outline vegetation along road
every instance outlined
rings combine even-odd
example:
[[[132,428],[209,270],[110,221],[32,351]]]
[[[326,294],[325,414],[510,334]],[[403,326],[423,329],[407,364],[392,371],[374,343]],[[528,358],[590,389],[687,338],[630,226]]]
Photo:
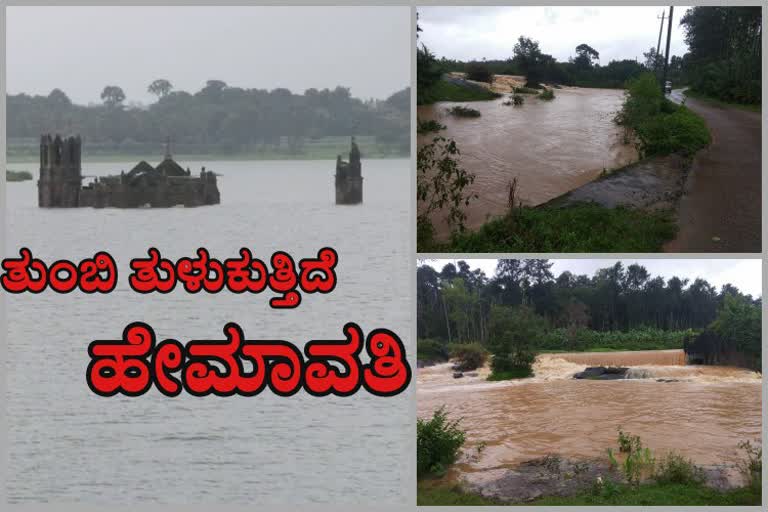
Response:
[[[677,237],[666,245],[665,250],[669,252],[761,252],[761,134],[760,113],[729,106],[720,105],[688,97],[684,104],[705,119],[712,136],[711,146],[695,155],[685,193],[681,200],[678,215],[679,231]],[[682,101],[683,95],[675,90],[670,97],[674,101]]]

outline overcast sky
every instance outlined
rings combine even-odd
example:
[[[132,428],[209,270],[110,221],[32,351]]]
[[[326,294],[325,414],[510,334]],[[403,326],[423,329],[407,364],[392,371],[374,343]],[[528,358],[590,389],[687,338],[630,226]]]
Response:
[[[300,93],[309,88],[333,88],[339,85],[350,87],[353,96],[364,98],[384,98],[410,84],[410,62],[411,20],[410,7],[216,7],[7,7],[7,88],[9,93],[47,94],[54,88],[61,88],[77,103],[100,102],[100,93],[105,85],[117,85],[123,88],[128,101],[151,102],[157,99],[146,91],[148,83],[158,78],[169,79],[175,88],[195,93],[210,79],[220,79],[232,86],[269,89],[284,87]]]
[[[638,263],[646,268],[652,277],[663,276],[665,280],[675,276],[692,280],[700,276],[718,289],[724,284],[730,283],[742,291],[755,297],[762,295],[762,267],[760,259],[620,259],[550,259],[554,264],[551,269],[555,277],[567,270],[575,274],[593,275],[597,269],[612,266],[617,261],[621,261],[625,267],[634,263]],[[465,259],[472,269],[481,268],[489,278],[495,274],[497,259]],[[448,263],[456,264],[460,260],[452,259],[425,261],[439,272]]]
[[[643,60],[643,52],[657,46],[661,13],[670,8],[659,6],[586,7],[555,6],[549,7],[502,7],[475,6],[471,7],[419,7],[420,41],[439,57],[447,57],[461,60],[500,59],[511,58],[518,37],[523,35],[539,41],[541,50],[552,55],[559,61],[566,61],[575,54],[575,47],[582,43],[588,44],[599,52],[601,64],[606,65],[611,60],[634,59]],[[679,20],[688,7],[675,5],[671,41],[671,55],[683,55],[687,50]],[[666,19],[661,49],[663,54],[666,37],[667,24]]]

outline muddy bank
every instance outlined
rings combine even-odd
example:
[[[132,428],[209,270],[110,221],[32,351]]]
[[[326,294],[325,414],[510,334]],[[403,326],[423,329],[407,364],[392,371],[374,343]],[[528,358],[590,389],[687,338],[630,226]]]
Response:
[[[544,497],[569,497],[593,490],[597,486],[605,485],[609,482],[624,483],[624,477],[618,469],[612,468],[607,460],[595,459],[573,460],[554,455],[547,456],[527,461],[513,468],[495,469],[488,470],[485,481],[464,483],[467,490],[485,497],[508,503],[526,503]],[[705,485],[722,492],[738,487],[732,475],[739,472],[735,465],[711,465],[702,467]]]
[[[675,209],[683,193],[690,164],[689,160],[678,155],[670,155],[661,157],[651,157],[604,175],[596,179],[542,205],[544,207],[561,207],[580,202],[593,202],[605,207],[611,208],[622,206],[651,210]]]

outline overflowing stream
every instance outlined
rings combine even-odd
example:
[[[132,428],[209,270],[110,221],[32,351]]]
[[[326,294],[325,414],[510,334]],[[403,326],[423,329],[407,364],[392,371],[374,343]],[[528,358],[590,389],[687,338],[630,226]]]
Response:
[[[598,177],[604,169],[611,170],[636,161],[638,156],[634,145],[625,143],[624,130],[612,121],[623,102],[623,90],[564,88],[555,90],[556,99],[547,102],[531,95],[525,95],[525,104],[517,107],[502,105],[509,95],[492,101],[462,103],[481,112],[480,118],[458,118],[448,114],[446,109],[459,104],[443,102],[418,107],[418,117],[421,121],[435,119],[447,128],[439,133],[455,140],[460,151],[462,166],[477,176],[469,190],[479,196],[466,210],[468,228],[477,228],[491,216],[501,215],[507,211],[508,185],[515,177],[518,181],[517,197],[529,206],[538,205],[576,188]],[[440,213],[433,220],[438,236],[446,236],[448,228]],[[428,143],[435,134],[419,135],[419,144]]]
[[[455,379],[449,363],[417,370],[418,417],[430,417],[433,411],[444,405],[450,418],[459,419],[468,436],[463,455],[446,477],[482,486],[484,479],[497,477],[500,469],[513,467],[523,462],[553,454],[572,459],[589,459],[605,457],[607,448],[616,448],[618,428],[638,436],[658,456],[673,449],[701,465],[725,465],[733,468],[744,456],[737,444],[761,438],[761,375],[741,368],[686,365],[682,350],[628,352],[543,354],[537,357],[534,367],[534,377],[515,381],[487,382],[488,367],[481,369],[476,375]],[[572,379],[574,374],[594,365],[631,367],[627,379],[608,381]]]

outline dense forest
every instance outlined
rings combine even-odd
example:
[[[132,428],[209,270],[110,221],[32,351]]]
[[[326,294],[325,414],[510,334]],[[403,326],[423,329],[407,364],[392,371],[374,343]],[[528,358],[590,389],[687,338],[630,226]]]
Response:
[[[540,349],[557,350],[580,350],[598,347],[627,349],[682,348],[685,337],[714,325],[727,301],[733,299],[759,317],[761,299],[745,295],[729,283],[718,290],[704,279],[665,278],[651,275],[643,265],[633,264],[626,267],[620,262],[599,270],[593,276],[577,275],[567,271],[555,277],[551,270],[553,263],[544,259],[498,260],[496,272],[491,278],[479,269],[473,269],[464,261],[445,265],[439,272],[426,263],[417,268],[417,320],[418,338],[439,345],[477,343],[490,349],[510,333],[524,334],[527,353]],[[753,351],[760,351],[760,334],[751,326],[749,342]]]
[[[688,85],[696,92],[728,101],[743,103],[761,103],[761,7],[695,7],[685,12],[679,22],[685,30],[689,52],[682,56],[671,55],[668,63],[667,78],[677,87]],[[627,82],[650,70],[662,81],[665,57],[651,46],[641,60],[627,59],[611,61],[605,65],[599,64],[600,50],[585,42],[575,47],[573,56],[566,62],[557,61],[552,55],[545,53],[539,42],[521,34],[508,59],[497,60],[478,60],[466,62],[437,57],[422,43],[418,49],[418,96],[420,104],[429,96],[428,91],[446,72],[465,72],[471,80],[491,81],[495,74],[526,76],[527,87],[537,87],[541,83],[557,84],[586,87],[623,88]]]
[[[168,136],[172,137],[177,151],[185,153],[212,153],[216,154],[253,153],[278,150],[290,154],[301,154],[308,142],[325,137],[357,135],[375,138],[375,144],[395,155],[405,156],[409,154],[410,132],[410,91],[408,87],[383,100],[362,100],[352,97],[348,88],[322,89],[309,89],[300,95],[285,89],[264,90],[232,87],[220,80],[209,80],[202,89],[194,93],[173,90],[172,83],[159,78],[150,84],[147,89],[159,99],[148,106],[126,106],[126,95],[119,86],[105,86],[101,96],[104,103],[86,106],[74,104],[63,91],[56,89],[46,96],[33,96],[21,94],[7,96],[7,125],[10,154],[36,154],[40,134],[49,132],[78,133],[85,139],[86,151],[133,154],[156,150]]]
[[[682,69],[693,90],[711,96],[727,101],[752,104],[761,103],[762,41],[762,25],[761,6],[740,6],[738,7],[694,7],[686,12],[680,22],[686,31],[686,41],[690,52],[683,56]]]

